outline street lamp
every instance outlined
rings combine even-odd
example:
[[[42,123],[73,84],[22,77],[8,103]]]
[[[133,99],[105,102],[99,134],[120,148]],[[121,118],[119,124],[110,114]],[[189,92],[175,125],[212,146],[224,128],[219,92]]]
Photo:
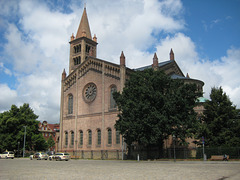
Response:
[[[172,136],[174,148],[174,162],[176,162],[176,158],[175,147],[175,142],[176,136],[174,135]]]
[[[24,135],[24,139],[23,152],[23,158],[25,154],[25,146],[26,132],[26,127],[28,126],[23,126],[25,129]]]
[[[19,157],[19,148],[20,142],[18,140],[18,159]]]

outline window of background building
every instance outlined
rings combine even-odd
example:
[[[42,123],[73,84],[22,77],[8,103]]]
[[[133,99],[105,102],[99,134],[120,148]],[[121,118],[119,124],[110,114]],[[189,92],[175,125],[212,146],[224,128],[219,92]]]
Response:
[[[99,128],[97,131],[97,144],[100,145],[101,145],[101,130]]]
[[[117,91],[117,89],[115,85],[111,87],[110,98],[110,109],[115,109],[117,106],[115,101],[113,97],[113,93]]]
[[[69,145],[68,144],[68,132],[65,132],[65,146]]]
[[[68,97],[68,114],[72,114],[73,112],[73,95],[70,94]]]
[[[109,127],[108,132],[108,144],[112,144],[112,131]]]
[[[92,145],[92,131],[90,129],[88,132],[88,145]]]
[[[83,145],[83,132],[84,131],[80,130],[80,145]]]
[[[72,130],[71,135],[71,144],[73,147],[74,143],[74,132]]]

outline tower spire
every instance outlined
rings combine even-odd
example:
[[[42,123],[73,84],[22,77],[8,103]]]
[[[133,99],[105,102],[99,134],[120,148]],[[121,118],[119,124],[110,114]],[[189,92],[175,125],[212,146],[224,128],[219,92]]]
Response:
[[[87,15],[86,9],[86,5],[84,5],[84,9],[80,23],[78,29],[76,36],[76,40],[78,38],[84,37],[87,37],[88,39],[92,39],[90,28]]]
[[[155,53],[153,58],[153,62],[152,67],[155,69],[159,68],[158,67],[158,58],[156,53]]]
[[[123,51],[121,53],[120,60],[120,64],[121,66],[125,66],[125,57]]]
[[[171,47],[170,56],[170,60],[175,60],[174,55],[172,48]]]

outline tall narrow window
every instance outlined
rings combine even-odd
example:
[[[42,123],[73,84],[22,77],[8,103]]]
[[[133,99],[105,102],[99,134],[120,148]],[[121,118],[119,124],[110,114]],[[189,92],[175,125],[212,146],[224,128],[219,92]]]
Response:
[[[92,131],[90,129],[88,132],[88,145],[92,145]]]
[[[68,132],[65,132],[65,146],[69,145],[68,144]]]
[[[117,107],[116,103],[113,97],[113,93],[117,91],[117,90],[116,86],[112,86],[111,88],[110,97],[110,109],[113,109]]]
[[[97,145],[101,145],[101,130],[99,128],[97,131]]]
[[[73,147],[74,143],[74,132],[72,130],[71,135],[71,144]]]
[[[120,132],[118,131],[116,131],[116,144],[120,144]]]
[[[108,132],[108,144],[112,144],[112,131],[109,127]]]
[[[83,132],[84,131],[80,130],[80,145],[83,145]]]
[[[71,93],[68,97],[68,114],[72,114],[73,112],[73,96]]]

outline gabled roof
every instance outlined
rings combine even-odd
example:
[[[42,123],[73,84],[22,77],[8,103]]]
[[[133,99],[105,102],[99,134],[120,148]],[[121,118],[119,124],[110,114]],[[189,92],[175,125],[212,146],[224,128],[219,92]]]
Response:
[[[175,60],[170,60],[166,61],[158,63],[158,69],[161,70],[162,70],[167,74],[171,76],[173,74],[175,74],[179,76],[180,77],[185,77],[181,70],[177,64]],[[137,71],[142,71],[149,68],[152,68],[152,65],[148,65],[150,66],[146,66],[139,68],[133,70]]]
[[[85,32],[84,34],[86,35],[84,36],[92,40],[92,38],[89,24],[86,10],[86,8],[85,6],[82,16],[78,29],[76,36],[76,39],[83,37],[84,37],[83,32]]]
[[[146,66],[134,69],[136,71],[142,71],[146,69],[152,68],[152,65],[147,65],[149,66]],[[173,61],[170,60],[168,61],[166,61],[158,63],[158,67],[162,67],[163,66],[171,63]]]

